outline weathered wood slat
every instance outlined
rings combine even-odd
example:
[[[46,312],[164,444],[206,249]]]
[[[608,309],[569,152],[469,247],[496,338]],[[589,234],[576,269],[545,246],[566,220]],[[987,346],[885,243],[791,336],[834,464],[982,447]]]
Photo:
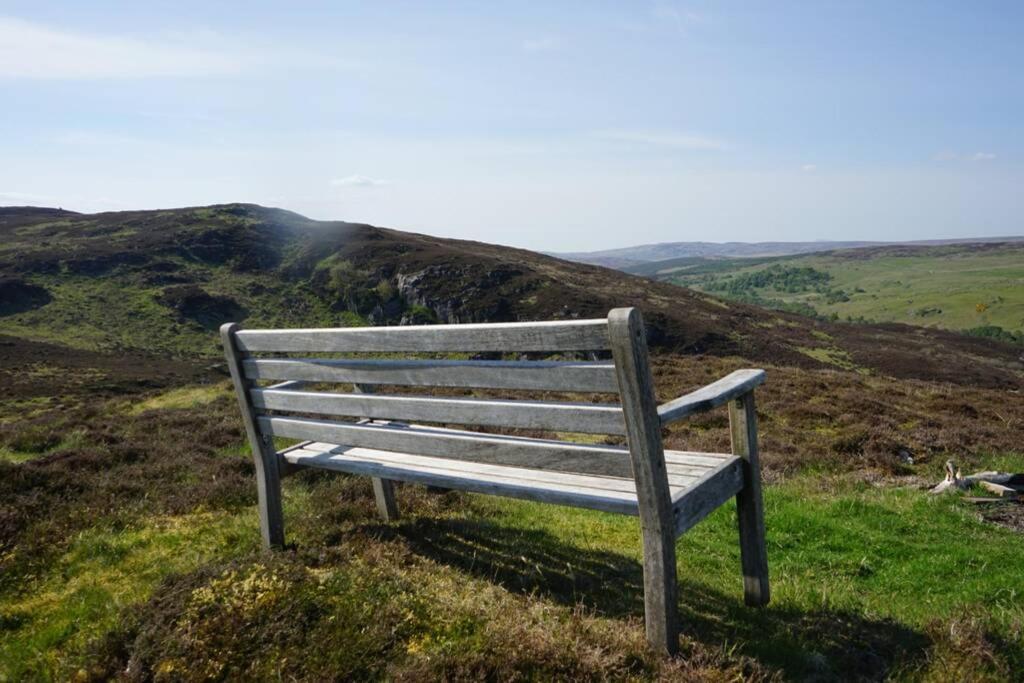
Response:
[[[258,510],[262,542],[264,549],[278,549],[283,547],[285,542],[280,477],[280,458],[268,440],[267,435],[259,430],[248,393],[251,383],[244,375],[240,362],[240,354],[236,346],[238,325],[234,323],[226,323],[220,327],[221,339],[226,361],[235,391],[245,429],[254,461],[258,500]]]
[[[254,389],[250,392],[253,405],[258,409],[393,420],[434,422],[585,433],[623,435],[625,428],[621,407],[617,405],[530,401],[486,400],[481,399],[327,393],[289,390]]]
[[[673,491],[673,508],[676,522],[675,531],[677,538],[705,518],[709,514],[737,494],[743,486],[742,471],[743,463],[741,459],[734,457],[714,469],[708,471],[705,475],[688,487],[679,491]]]
[[[712,467],[720,465],[726,460],[730,459],[732,456],[727,454],[703,453],[667,450],[665,453],[665,461],[670,466],[676,464],[680,465],[706,467]]]
[[[236,334],[238,348],[245,352],[412,352],[506,352],[604,350],[608,349],[607,323],[605,319],[593,320],[479,324],[314,329],[262,330],[243,330]]]
[[[573,392],[618,393],[613,365],[609,362],[410,360],[346,359],[250,359],[242,361],[246,376],[251,379],[268,380],[300,380],[316,382],[368,383],[382,385],[397,385],[562,391]]]
[[[736,494],[741,561],[743,571],[745,603],[750,606],[764,606],[770,601],[770,592],[758,447],[756,410],[753,390],[729,402],[730,434],[733,452],[744,460],[742,489]]]
[[[682,484],[682,480],[688,481],[692,478],[702,477],[711,469],[715,469],[735,457],[728,454],[696,453],[677,451],[666,451],[667,470],[671,485],[675,477],[682,479],[677,483]],[[335,444],[314,441],[307,445],[305,449],[329,450],[339,446]],[[476,435],[476,432],[465,432],[461,430],[445,429],[430,426],[431,431],[447,433]],[[629,456],[626,449],[613,446],[602,447],[617,453],[624,460],[628,460]],[[591,461],[592,469],[583,472],[605,476],[614,476],[598,469],[599,462]],[[549,468],[540,468],[551,471],[573,471],[569,469],[553,470]]]
[[[726,404],[731,400],[750,391],[764,382],[765,374],[763,370],[745,369],[736,371],[715,382],[658,407],[658,414],[663,424],[673,422],[693,414]]]
[[[283,478],[290,476],[296,472],[298,468],[294,466],[284,457],[288,452],[307,449],[307,448],[314,447],[317,442],[306,440],[295,444],[277,452],[278,458],[278,466],[280,477]]]
[[[678,651],[677,587],[674,518],[661,433],[661,424],[657,411],[644,327],[640,312],[633,308],[613,309],[609,314],[609,333],[627,428],[627,437],[635,476],[643,545],[645,624],[647,640],[653,648],[672,655]]]
[[[636,495],[618,491],[588,488],[549,481],[534,481],[516,478],[506,473],[492,474],[452,469],[452,461],[448,459],[435,459],[444,462],[444,468],[431,467],[428,458],[421,457],[422,462],[418,464],[395,464],[369,459],[360,453],[368,449],[354,448],[339,453],[323,452],[309,459],[294,457],[296,464],[313,464],[307,461],[316,458],[316,467],[385,479],[410,482],[480,493],[518,498],[632,515],[636,514]]]
[[[611,476],[632,477],[628,454],[621,448],[617,447],[487,434],[412,425],[371,423],[363,424],[290,417],[261,416],[256,419],[263,434],[385,450],[545,470],[603,474]]]
[[[495,474],[504,474],[513,478],[534,481],[545,481],[605,490],[612,490],[635,494],[635,481],[630,478],[570,473],[503,466],[469,461],[456,461],[419,455],[363,448],[356,448],[326,444],[308,444],[304,448],[291,450],[286,454],[288,461],[308,466],[316,466],[317,458],[326,457],[324,453],[343,452],[370,460],[398,465],[405,464],[413,465],[427,463],[432,467],[442,469],[449,468],[463,472],[477,472]],[[674,491],[681,491],[702,479],[709,470],[704,470],[701,474],[669,475],[669,482]]]

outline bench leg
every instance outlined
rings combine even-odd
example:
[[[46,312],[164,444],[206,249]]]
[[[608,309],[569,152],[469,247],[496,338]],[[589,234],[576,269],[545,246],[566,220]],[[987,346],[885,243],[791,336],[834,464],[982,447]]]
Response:
[[[643,529],[645,627],[647,639],[651,647],[657,651],[673,655],[678,652],[677,580],[674,529]]]
[[[395,521],[399,518],[399,511],[394,491],[394,482],[390,480],[378,478],[372,478],[374,493],[378,510],[383,520],[388,522]]]
[[[280,464],[278,456],[272,449],[264,448],[260,456],[255,458],[259,519],[263,549],[281,549],[285,545],[280,470]]]
[[[753,391],[729,403],[730,427],[733,453],[744,459],[743,478],[743,489],[736,495],[742,569],[744,580],[744,599],[747,606],[764,606],[769,602],[770,596],[765,537],[765,530],[757,440],[756,414]]]

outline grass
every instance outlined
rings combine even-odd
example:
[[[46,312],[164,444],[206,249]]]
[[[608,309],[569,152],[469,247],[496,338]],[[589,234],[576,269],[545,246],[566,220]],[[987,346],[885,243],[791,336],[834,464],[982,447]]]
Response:
[[[1014,532],[982,523],[973,511],[954,496],[932,497],[914,488],[882,488],[840,477],[803,476],[767,489],[768,548],[772,559],[774,605],[783,609],[848,611],[874,618],[892,618],[920,628],[933,618],[947,618],[979,606],[990,610],[1005,627],[1024,617],[1024,593],[1017,580],[1024,565],[1024,547]],[[562,510],[552,514],[549,508],[486,498],[475,504],[499,510],[507,526],[535,530],[589,552],[622,553],[639,560],[640,552],[635,525],[621,518]],[[679,547],[680,575],[696,577],[705,588],[739,598],[738,556],[732,512],[723,507],[684,537]],[[1019,469],[1024,468],[1024,457],[1007,458]]]
[[[812,290],[788,292],[769,287],[752,290],[761,299],[809,306],[820,315],[885,322],[896,322],[958,330],[994,325],[1009,330],[1024,330],[1024,248],[1020,244],[978,249],[966,247],[937,247],[908,250],[862,250],[773,259],[739,259],[714,262],[657,276],[683,285],[704,289],[778,265],[793,269],[807,267],[829,274],[828,289],[845,292],[849,300],[830,302],[825,294]]]
[[[0,334],[56,343],[77,349],[115,351],[126,349],[182,356],[218,357],[222,353],[214,330],[182,315],[159,302],[165,287],[144,284],[135,273],[123,272],[100,278],[65,274],[33,276],[32,282],[46,288],[53,300],[44,307],[0,318]],[[249,327],[270,326],[337,325],[351,320],[335,312],[303,284],[278,281],[267,284],[260,275],[234,271],[225,267],[203,266],[182,263],[180,273],[201,283],[204,291],[212,295],[227,297],[242,306]]]
[[[127,528],[97,526],[82,532],[63,555],[52,563],[46,575],[34,579],[30,590],[9,595],[0,604],[0,622],[5,635],[0,642],[0,680],[17,680],[44,675],[64,678],[86,663],[65,658],[67,652],[81,652],[90,639],[114,627],[123,612],[145,601],[160,581],[172,573],[193,570],[207,562],[252,552],[257,541],[252,532],[255,521],[254,510],[235,513],[215,512],[153,518]]]
[[[773,603],[763,611],[743,609],[737,544],[731,509],[722,508],[683,537],[678,547],[685,660],[670,664],[651,657],[642,646],[642,583],[638,527],[633,518],[497,498],[461,494],[427,495],[418,486],[399,489],[404,519],[388,526],[377,521],[365,479],[310,473],[286,483],[286,520],[295,549],[267,557],[254,550],[258,535],[253,507],[141,517],[125,526],[100,523],[86,528],[21,590],[0,592],[0,681],[37,677],[102,677],[124,669],[129,655],[139,677],[459,678],[734,677],[836,678],[849,676],[942,679],[951,670],[976,680],[999,680],[1024,665],[1024,594],[1019,587],[1024,555],[1018,534],[982,522],[956,496],[933,497],[913,488],[878,488],[850,475],[802,475],[765,488]],[[975,663],[950,651],[949,634],[965,632],[986,657]],[[1004,453],[999,466],[1023,469],[1024,456]],[[221,458],[244,458],[242,447],[224,447]],[[344,643],[346,647],[322,648],[324,642]]]
[[[219,398],[230,394],[231,388],[227,382],[215,385],[207,385],[179,387],[133,403],[129,411],[136,414],[149,410],[162,409],[179,409],[199,407],[211,403]]]

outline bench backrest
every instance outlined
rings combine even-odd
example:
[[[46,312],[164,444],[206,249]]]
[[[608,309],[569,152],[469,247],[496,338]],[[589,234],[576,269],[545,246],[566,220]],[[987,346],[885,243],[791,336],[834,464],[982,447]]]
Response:
[[[222,335],[249,435],[268,449],[273,437],[305,439],[431,456],[560,471],[657,478],[658,458],[662,478],[665,470],[642,325],[635,309],[615,309],[606,319],[519,323],[271,330],[241,330],[234,323],[223,326]],[[602,403],[557,400],[488,399],[385,392],[384,386],[544,391],[605,395]],[[631,454],[612,446],[561,439],[534,439],[496,434],[455,432],[438,427],[408,426],[419,422],[627,437]],[[612,351],[612,360],[584,361],[524,360],[468,360],[380,357],[384,354],[560,353]],[[353,384],[352,391],[313,391],[299,384]],[[637,456],[653,463],[654,475],[637,471]],[[352,357],[348,354],[375,354],[379,357]],[[273,380],[288,385],[265,386]],[[397,423],[366,422],[370,419]]]

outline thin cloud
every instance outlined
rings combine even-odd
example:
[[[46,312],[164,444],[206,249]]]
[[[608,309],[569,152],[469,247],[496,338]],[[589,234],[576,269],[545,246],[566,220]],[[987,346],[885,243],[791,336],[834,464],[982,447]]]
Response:
[[[117,200],[105,197],[87,197],[79,195],[61,196],[21,192],[0,192],[0,205],[8,205],[17,204],[68,208],[73,206],[75,210],[87,212],[129,208],[129,205]]]
[[[652,11],[652,14],[656,20],[668,22],[675,28],[680,35],[685,35],[689,27],[706,21],[705,15],[689,10],[681,9],[673,4],[665,3],[655,6]]]
[[[31,193],[17,192],[0,192],[0,202],[6,202],[10,201],[19,202],[52,202],[57,199],[48,195],[43,195]]]
[[[554,37],[546,36],[524,40],[521,45],[523,51],[530,53],[538,53],[555,51],[561,47],[561,41]]]
[[[991,161],[997,158],[997,154],[990,152],[976,152],[972,154],[962,154],[947,150],[938,153],[933,156],[933,160],[939,162],[970,161],[978,162]]]
[[[331,180],[330,185],[336,187],[374,187],[388,185],[389,181],[369,177],[361,175],[351,175],[346,177],[336,178]]]
[[[729,148],[724,141],[714,138],[695,134],[667,131],[625,130],[606,130],[594,132],[594,136],[604,140],[683,150],[706,151],[723,151]]]
[[[354,64],[323,55],[299,52],[284,52],[263,48],[257,51],[238,45],[232,46],[226,38],[208,30],[159,34],[145,38],[78,32],[0,15],[0,79],[83,80],[155,78],[199,78],[228,76],[275,67],[351,68]]]
[[[243,61],[235,56],[184,44],[151,42],[126,38],[70,32],[12,18],[0,18],[0,78],[45,79],[102,79],[223,75],[237,73],[243,69]]]
[[[806,173],[814,172],[817,168],[817,164],[805,164],[801,166],[801,170]]]

